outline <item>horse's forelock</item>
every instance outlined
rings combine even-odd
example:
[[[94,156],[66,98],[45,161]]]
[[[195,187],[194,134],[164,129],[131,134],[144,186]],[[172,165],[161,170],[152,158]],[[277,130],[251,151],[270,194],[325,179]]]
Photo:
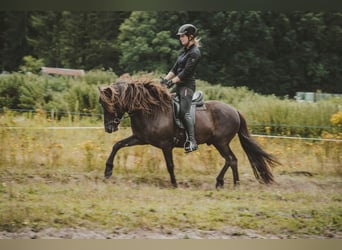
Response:
[[[100,96],[99,96],[101,101],[104,106],[105,109],[110,112],[113,112],[114,106],[115,96],[117,92],[114,87],[114,85],[113,85],[106,87],[98,89],[100,90]]]

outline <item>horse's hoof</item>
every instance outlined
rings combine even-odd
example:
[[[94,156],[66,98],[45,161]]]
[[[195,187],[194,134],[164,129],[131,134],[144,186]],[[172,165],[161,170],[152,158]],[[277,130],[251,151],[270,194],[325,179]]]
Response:
[[[217,181],[216,185],[216,189],[222,189],[224,186],[224,182],[222,181]]]
[[[172,184],[172,186],[174,189],[178,188],[178,184]]]
[[[112,172],[106,172],[104,176],[107,180],[108,179],[112,176]]]

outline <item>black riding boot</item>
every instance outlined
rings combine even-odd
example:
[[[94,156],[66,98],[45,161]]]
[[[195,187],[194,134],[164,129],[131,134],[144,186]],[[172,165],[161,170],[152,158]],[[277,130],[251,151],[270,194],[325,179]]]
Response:
[[[188,114],[185,114],[184,121],[183,121],[185,128],[187,132],[188,137],[184,145],[185,152],[188,153],[194,151],[198,149],[197,143],[195,137],[195,133],[194,124],[191,118],[190,114],[186,113]]]

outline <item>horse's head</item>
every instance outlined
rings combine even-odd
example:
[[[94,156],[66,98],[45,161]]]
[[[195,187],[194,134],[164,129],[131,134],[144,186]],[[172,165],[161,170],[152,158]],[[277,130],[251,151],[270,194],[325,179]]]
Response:
[[[99,91],[100,93],[99,97],[99,101],[102,106],[104,110],[104,127],[106,132],[110,133],[114,132],[118,130],[118,126],[125,112],[120,106],[117,100],[116,99],[116,91],[113,87],[109,86],[111,87],[99,87]]]

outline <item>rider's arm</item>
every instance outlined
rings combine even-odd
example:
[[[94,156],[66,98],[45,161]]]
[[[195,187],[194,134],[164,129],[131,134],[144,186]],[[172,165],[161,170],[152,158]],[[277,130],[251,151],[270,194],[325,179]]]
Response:
[[[168,80],[172,80],[172,83],[176,83],[180,82],[180,78],[177,76],[171,71],[166,75],[165,79]]]
[[[175,77],[175,74],[171,71],[166,75],[165,79],[168,80],[170,80]]]

